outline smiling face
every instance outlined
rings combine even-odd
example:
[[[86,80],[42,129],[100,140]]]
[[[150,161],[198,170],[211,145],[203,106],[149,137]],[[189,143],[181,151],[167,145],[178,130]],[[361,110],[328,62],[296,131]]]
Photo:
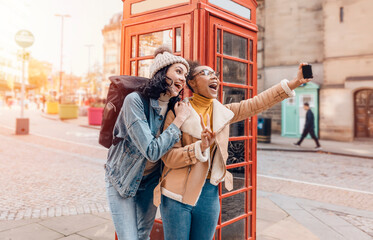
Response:
[[[172,65],[171,65],[167,71],[166,75],[168,78],[166,79],[168,83],[170,86],[167,92],[167,94],[173,97],[178,95],[180,91],[184,88],[186,80],[186,76],[188,72],[187,68],[184,64],[180,63],[176,63]]]
[[[206,98],[212,99],[216,99],[217,97],[219,86],[219,80],[214,71],[211,67],[207,66],[197,66],[192,74],[194,78],[188,81],[189,85],[193,88],[194,93],[198,94]],[[204,71],[207,70],[209,71]]]

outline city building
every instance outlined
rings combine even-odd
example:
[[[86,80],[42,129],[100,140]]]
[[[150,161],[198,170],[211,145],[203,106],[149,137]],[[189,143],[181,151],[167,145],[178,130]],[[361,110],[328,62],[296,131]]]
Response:
[[[110,85],[109,76],[116,75],[120,75],[120,60],[121,38],[121,27],[122,13],[116,13],[110,20],[109,24],[105,25],[102,31],[103,36],[104,40],[103,46],[104,52],[103,71],[102,92],[101,97],[106,98],[107,93],[109,85]]]
[[[329,139],[345,141],[351,141],[359,137],[373,137],[373,37],[371,32],[365,28],[373,23],[373,17],[370,13],[373,9],[373,2],[369,0],[326,0],[302,1],[282,0],[271,1],[265,0],[258,0],[257,19],[259,29],[258,40],[258,92],[263,91],[283,78],[292,79],[300,62],[307,62],[312,64],[314,75],[313,82],[320,86],[318,99],[313,99],[306,96],[296,103],[298,108],[302,108],[303,102],[308,101],[319,106],[319,136],[323,139]],[[263,116],[272,118],[272,128],[276,133],[281,131],[281,105],[279,104],[265,112]]]
[[[373,25],[373,1],[369,0],[342,1],[329,0],[323,2],[324,30],[324,83],[320,93],[320,136],[324,139],[330,139],[348,141],[361,137],[366,137],[373,138],[373,32],[369,30],[369,26]]]
[[[21,52],[21,48],[16,43],[14,39],[17,32],[25,27],[27,23],[27,19],[30,15],[28,11],[29,6],[26,0],[14,1],[0,0],[0,18],[2,22],[0,26],[0,95],[5,96],[14,96],[14,92],[19,92],[21,88],[22,76],[22,61],[17,57]],[[27,88],[28,80],[27,67],[27,62],[26,60],[25,69],[25,82]]]

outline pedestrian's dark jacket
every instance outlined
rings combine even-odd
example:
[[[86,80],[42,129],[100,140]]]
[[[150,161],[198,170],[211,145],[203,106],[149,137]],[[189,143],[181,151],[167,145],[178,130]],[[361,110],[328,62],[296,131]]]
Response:
[[[314,127],[314,115],[312,111],[310,110],[312,109],[309,109],[306,114],[306,120],[305,127],[303,128],[308,129],[313,129]]]

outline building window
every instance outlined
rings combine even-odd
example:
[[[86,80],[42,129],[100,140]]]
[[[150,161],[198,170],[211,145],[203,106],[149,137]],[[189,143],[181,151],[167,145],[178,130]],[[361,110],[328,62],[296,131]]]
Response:
[[[108,50],[106,53],[106,57],[105,62],[108,63],[116,63],[117,61],[117,50]]]
[[[116,56],[114,55],[107,55],[106,58],[106,63],[115,63],[116,61]]]
[[[340,14],[339,18],[340,16],[340,22],[341,24],[344,20],[344,8],[342,7],[340,7],[339,16]]]

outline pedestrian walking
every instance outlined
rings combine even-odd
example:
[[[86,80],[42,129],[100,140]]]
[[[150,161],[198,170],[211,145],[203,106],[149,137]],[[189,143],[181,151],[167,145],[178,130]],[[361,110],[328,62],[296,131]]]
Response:
[[[225,180],[225,187],[229,192],[233,187],[233,175],[226,170],[226,163],[228,155],[229,125],[255,115],[267,109],[286,98],[295,96],[293,89],[311,80],[303,78],[301,64],[296,78],[291,81],[285,80],[251,99],[244,100],[240,102],[223,105],[217,100],[219,85],[218,75],[210,66],[202,66],[196,62],[190,62],[191,69],[187,79],[187,85],[193,91],[193,96],[185,101],[190,103],[191,113],[181,127],[183,137],[162,158],[165,165],[160,182],[154,192],[154,204],[160,206],[165,236],[165,240],[209,240],[213,238],[218,220],[220,209],[220,205],[218,193],[218,184]],[[175,115],[169,111],[165,123],[165,130],[174,121]]]
[[[150,80],[137,92],[133,92],[127,95],[115,124],[113,133],[116,138],[123,138],[120,142],[110,147],[106,166],[106,184],[108,201],[117,235],[119,240],[144,240],[148,239],[155,218],[156,208],[153,204],[153,188],[158,184],[161,173],[159,160],[180,138],[181,134],[180,127],[191,112],[186,103],[180,102],[175,105],[174,110],[177,117],[160,133],[161,128],[170,98],[177,96],[184,87],[189,66],[186,60],[182,57],[173,55],[170,51],[162,47],[155,51],[155,58],[150,68]]]
[[[308,102],[304,103],[303,107],[306,112],[306,119],[303,131],[301,137],[298,142],[294,143],[294,145],[299,147],[304,139],[309,133],[310,135],[315,142],[316,144],[315,150],[320,150],[322,149],[317,137],[316,136],[314,130],[315,125],[314,124],[314,115],[310,107]]]

